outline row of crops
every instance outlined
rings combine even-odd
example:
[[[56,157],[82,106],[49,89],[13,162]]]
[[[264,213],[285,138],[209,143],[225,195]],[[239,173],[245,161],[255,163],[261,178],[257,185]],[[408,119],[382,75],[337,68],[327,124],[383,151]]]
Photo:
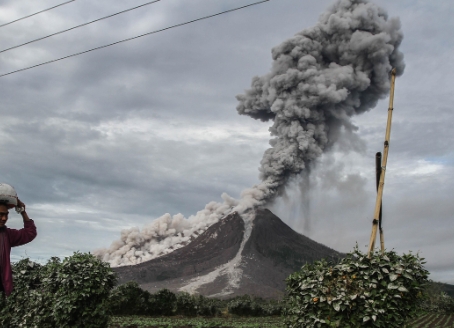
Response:
[[[454,314],[447,314],[434,313],[422,315],[415,319],[410,321],[407,328],[454,328]]]

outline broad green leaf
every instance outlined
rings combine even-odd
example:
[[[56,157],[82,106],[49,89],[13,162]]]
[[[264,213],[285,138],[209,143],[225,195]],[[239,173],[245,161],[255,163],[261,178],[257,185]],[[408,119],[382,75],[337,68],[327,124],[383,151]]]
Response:
[[[389,276],[389,278],[391,282],[395,281],[398,277],[398,275],[393,273],[392,272]]]
[[[404,292],[409,292],[408,289],[403,286],[402,286],[398,288],[399,291]]]

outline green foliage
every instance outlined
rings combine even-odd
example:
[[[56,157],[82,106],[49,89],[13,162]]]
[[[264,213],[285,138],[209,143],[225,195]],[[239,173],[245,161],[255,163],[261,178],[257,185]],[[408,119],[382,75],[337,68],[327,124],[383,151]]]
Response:
[[[243,295],[245,296],[238,297],[231,300],[228,304],[228,309],[229,313],[241,316],[261,316],[261,309],[260,305],[255,302],[249,295]]]
[[[277,300],[271,300],[267,301],[263,302],[265,303],[261,303],[262,311],[262,316],[279,316],[283,313],[285,308],[285,304],[283,301]]]
[[[204,316],[208,317],[225,315],[227,309],[230,314],[245,316],[276,316],[281,314],[284,304],[282,301],[270,300],[266,300],[259,298],[253,298],[248,295],[241,296],[226,300],[222,300],[214,298],[208,298],[201,295],[192,295],[186,292],[175,294],[165,288],[152,295],[147,291],[142,290],[136,282],[129,282],[115,288],[111,293],[109,300],[109,306],[112,315],[118,316],[125,315],[171,316],[176,315],[181,315],[189,317]]]
[[[228,302],[228,309],[229,313],[241,316],[268,316],[281,315],[283,308],[283,304],[278,301],[267,301],[260,298],[254,298],[248,295],[244,295],[233,299]]]
[[[42,266],[27,259],[23,259],[12,266],[14,285],[14,291],[8,299],[2,298],[2,302],[0,312],[0,327],[49,327],[49,322],[48,318],[51,314],[51,310],[44,305],[49,301],[41,291],[41,282],[43,270]]]
[[[336,265],[328,263],[324,260],[304,265],[300,271],[289,276],[287,280],[288,302],[288,308],[285,322],[287,327],[341,327],[345,328],[354,327],[403,327],[406,320],[418,311],[418,299],[422,298],[421,290],[427,282],[428,272],[423,267],[423,259],[410,253],[399,256],[394,251],[386,252],[384,256],[378,253],[372,254],[370,259],[356,248]]]
[[[180,293],[175,296],[177,296],[176,305],[176,309],[175,314],[187,316],[213,316],[221,314],[220,306],[223,302],[219,300],[207,298],[203,296],[199,295],[192,295],[188,293]]]
[[[125,284],[119,286],[114,289],[111,293],[109,300],[109,306],[110,312],[114,315],[148,315],[150,311],[150,300],[152,296],[149,292],[144,290],[140,288],[137,282],[132,282],[132,281]]]
[[[147,291],[142,290],[136,282],[129,282],[119,286],[112,291],[109,301],[109,307],[113,315],[139,315],[162,316],[180,315],[191,316],[214,316],[220,314],[220,309],[225,302],[216,299],[212,299],[199,295],[192,295],[188,293],[180,293],[176,295],[167,289],[163,289],[152,295]]]
[[[116,281],[115,275],[108,264],[102,262],[90,254],[76,253],[61,262],[58,258],[51,258],[46,265],[42,266],[32,262],[28,259],[23,259],[13,265],[14,292],[7,298],[2,300],[0,312],[0,326],[5,327],[30,327],[49,328],[57,327],[61,328],[72,327],[102,328],[108,325],[107,300],[108,296]]]
[[[153,327],[172,328],[188,327],[197,328],[229,327],[250,328],[282,328],[282,318],[278,317],[243,317],[231,316],[227,318],[225,317],[183,317],[179,316],[167,317],[156,317],[134,316],[125,316],[121,317],[111,317],[111,327],[114,328],[149,328]]]
[[[197,305],[194,299],[194,296],[188,293],[184,292],[177,295],[176,305],[177,311],[177,313],[182,315],[191,317],[193,316],[197,316],[198,312],[197,309]]]
[[[173,315],[176,307],[176,302],[177,300],[176,295],[167,289],[162,289],[153,295],[152,293],[152,297],[150,300],[150,315],[162,315],[164,316]]]
[[[454,299],[444,292],[439,284],[432,281],[426,285],[423,291],[423,297],[419,303],[420,310],[423,312],[434,313],[441,313],[445,314],[454,313]]]

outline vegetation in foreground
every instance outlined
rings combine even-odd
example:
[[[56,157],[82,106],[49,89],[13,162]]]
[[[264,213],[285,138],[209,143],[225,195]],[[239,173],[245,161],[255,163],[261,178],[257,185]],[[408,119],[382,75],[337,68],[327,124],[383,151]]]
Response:
[[[165,288],[153,294],[140,288],[136,282],[129,282],[114,289],[111,293],[109,300],[109,310],[112,315],[119,316],[135,315],[144,316],[173,316],[177,315],[189,317],[205,316],[209,317],[231,315],[260,317],[271,316],[278,316],[282,314],[285,302],[276,300],[268,300],[252,297],[248,295],[239,296],[229,299],[220,300],[222,299],[209,298],[199,295],[191,295],[187,293],[181,293],[175,294]]]
[[[191,318],[178,316],[176,317],[156,317],[134,316],[113,316],[111,320],[109,328],[129,328],[133,327],[138,328],[164,327],[169,328],[187,328],[191,327],[196,328],[210,328],[212,327],[225,328],[283,328],[283,318],[274,316],[272,317],[233,317],[227,318],[217,317],[211,318],[203,317]],[[409,328],[454,328],[454,314],[445,314],[436,313],[432,314],[424,314],[412,320],[404,327]]]
[[[287,328],[306,327],[398,327],[414,328],[437,327],[454,327],[454,299],[442,291],[443,285],[427,281],[428,272],[422,267],[422,259],[411,254],[400,256],[391,251],[384,256],[376,254],[370,259],[356,249],[336,265],[321,261],[306,265],[287,279],[288,299],[284,301],[266,300],[245,295],[226,300],[214,299],[183,293],[175,294],[165,289],[153,294],[143,290],[134,282],[115,287],[115,276],[110,266],[89,254],[76,253],[62,261],[55,257],[43,266],[25,259],[14,264],[13,271],[15,290],[7,300],[0,298],[0,327],[17,328],[68,328],[72,327],[113,328],[127,327],[132,328],[166,327],[170,328],[195,327],[281,327],[285,324]]]
[[[293,274],[287,279],[288,303],[288,309],[285,323],[288,328],[331,327],[351,328],[356,327],[381,327],[386,328],[393,327],[398,328],[403,327],[408,320],[418,314],[423,297],[424,287],[428,282],[428,271],[423,268],[424,259],[410,253],[401,256],[393,251],[386,252],[383,256],[378,251],[369,257],[357,248],[335,265],[324,260],[305,265],[300,271]]]
[[[156,327],[177,328],[186,327],[203,328],[214,327],[231,328],[235,327],[248,328],[282,328],[282,317],[236,317],[193,317],[195,318],[177,316],[171,317],[154,317],[132,316],[125,316],[119,317],[115,316],[111,318],[111,322],[109,328],[121,328],[125,327],[146,328]]]
[[[107,303],[110,292],[116,282],[116,278],[109,264],[103,262],[92,255],[77,252],[73,256],[65,258],[62,262],[56,257],[50,259],[46,265],[41,265],[26,259],[21,260],[13,265],[14,291],[6,300],[0,296],[0,327],[14,328],[19,327],[26,328],[30,327],[37,328],[71,327],[100,328],[108,327],[109,315],[107,311]]]

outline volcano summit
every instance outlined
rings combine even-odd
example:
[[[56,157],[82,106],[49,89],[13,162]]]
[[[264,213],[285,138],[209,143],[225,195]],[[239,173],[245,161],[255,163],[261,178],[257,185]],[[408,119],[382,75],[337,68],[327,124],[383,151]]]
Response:
[[[235,211],[213,225],[187,245],[170,253],[143,263],[131,266],[125,266],[114,268],[119,277],[119,282],[137,281],[142,288],[152,292],[165,288],[170,289],[174,292],[183,291],[210,296],[221,297],[248,294],[268,298],[278,298],[283,296],[285,288],[285,280],[291,273],[300,269],[303,264],[324,258],[337,259],[343,255],[294,231],[270,211],[265,209],[256,211],[249,237],[241,250],[241,243],[246,232],[244,220]]]

